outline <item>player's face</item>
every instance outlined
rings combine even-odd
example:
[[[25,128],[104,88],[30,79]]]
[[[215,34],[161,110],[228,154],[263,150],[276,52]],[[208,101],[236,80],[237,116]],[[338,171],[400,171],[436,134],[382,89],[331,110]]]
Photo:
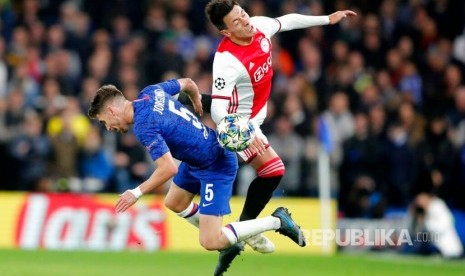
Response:
[[[255,27],[251,24],[249,15],[239,6],[237,4],[223,19],[224,22],[227,28],[221,32],[225,35],[229,37],[233,40],[246,41],[252,38],[256,31]]]
[[[121,133],[125,133],[128,132],[129,126],[128,124],[123,121],[115,110],[109,107],[106,111],[102,114],[97,115],[97,118],[101,124],[105,125],[106,129],[109,131],[113,131]]]

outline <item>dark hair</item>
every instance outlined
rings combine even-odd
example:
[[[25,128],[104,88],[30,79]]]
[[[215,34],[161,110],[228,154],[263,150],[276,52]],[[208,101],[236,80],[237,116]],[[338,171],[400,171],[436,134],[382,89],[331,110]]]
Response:
[[[234,0],[211,0],[207,5],[205,9],[205,13],[207,17],[213,25],[215,25],[220,31],[227,28],[226,27],[226,26],[223,19],[233,8],[236,5],[240,5]]]
[[[119,90],[113,85],[104,85],[98,89],[94,98],[91,103],[91,105],[88,111],[88,115],[91,119],[95,119],[97,115],[101,112],[107,103],[109,101],[116,98],[124,98],[123,93]]]

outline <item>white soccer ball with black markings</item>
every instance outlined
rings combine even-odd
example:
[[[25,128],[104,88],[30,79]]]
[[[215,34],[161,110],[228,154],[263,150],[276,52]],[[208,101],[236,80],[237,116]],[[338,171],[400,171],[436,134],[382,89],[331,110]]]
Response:
[[[216,130],[217,134],[217,139],[220,145],[226,149],[235,152],[242,151],[249,147],[255,136],[255,129],[252,123],[248,119],[241,115],[236,113],[232,113],[225,116],[219,123]]]

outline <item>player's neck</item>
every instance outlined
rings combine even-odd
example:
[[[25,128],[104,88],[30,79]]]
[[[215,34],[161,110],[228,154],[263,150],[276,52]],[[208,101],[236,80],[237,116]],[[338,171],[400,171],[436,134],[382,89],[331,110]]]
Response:
[[[253,40],[253,37],[247,38],[240,38],[234,37],[236,38],[230,37],[229,37],[232,42],[238,45],[242,46],[246,46],[251,44]]]
[[[124,106],[124,110],[123,112],[124,120],[129,123],[132,124],[134,123],[134,107],[132,102],[130,101],[125,101]]]

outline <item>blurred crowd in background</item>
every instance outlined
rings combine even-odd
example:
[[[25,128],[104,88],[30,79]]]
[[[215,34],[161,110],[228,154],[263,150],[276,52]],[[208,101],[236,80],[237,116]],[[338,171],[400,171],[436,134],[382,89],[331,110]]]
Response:
[[[332,196],[338,199],[341,212],[348,217],[381,217],[387,208],[405,207],[421,192],[436,195],[455,208],[465,208],[465,2],[460,0],[354,0],[350,1],[284,0],[239,1],[252,17],[263,15],[274,17],[290,13],[325,15],[338,10],[351,9],[359,15],[334,26],[324,26],[279,33],[273,37],[273,87],[263,130],[286,165],[286,174],[275,196],[318,196],[317,158],[321,144],[318,138],[324,127],[329,143]],[[14,1],[0,0],[0,190],[94,192],[120,192],[134,187],[151,174],[154,164],[132,133],[114,134],[87,118],[87,108],[99,85],[111,83],[120,88],[128,99],[135,99],[143,86],[176,77],[191,77],[203,93],[210,93],[212,59],[222,35],[206,20],[203,10],[208,1],[170,0],[20,0]],[[235,194],[244,194],[254,172],[242,165],[236,183]],[[207,125],[215,127],[207,114],[203,119]]]

